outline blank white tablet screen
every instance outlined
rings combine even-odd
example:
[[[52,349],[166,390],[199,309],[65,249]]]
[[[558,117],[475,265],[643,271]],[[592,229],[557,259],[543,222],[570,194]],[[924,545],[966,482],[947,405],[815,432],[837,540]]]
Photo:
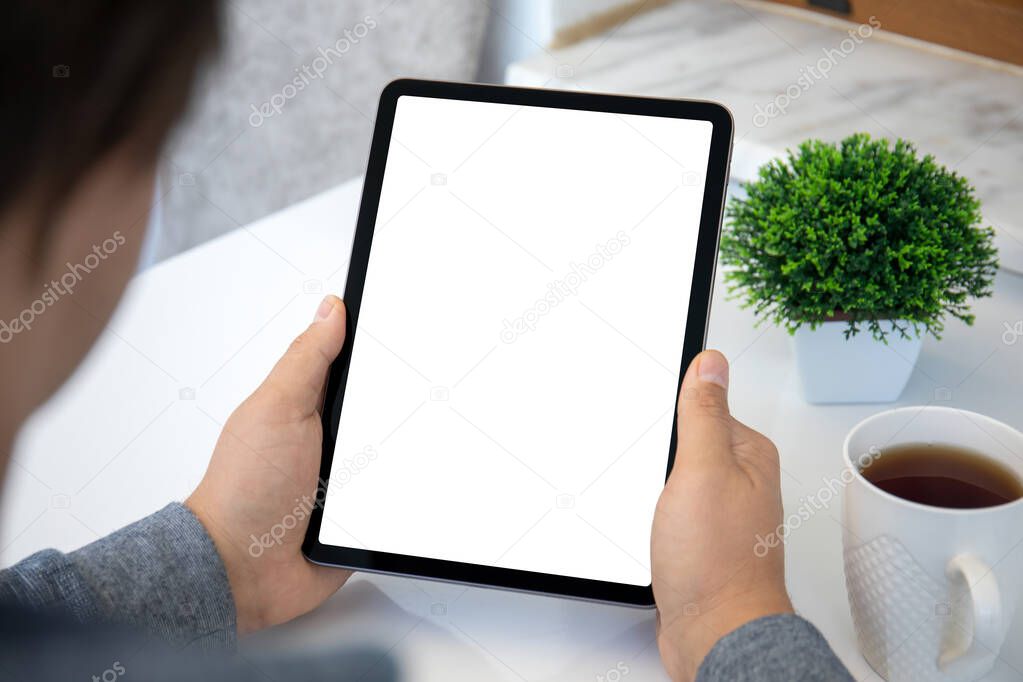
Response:
[[[326,544],[645,586],[651,582],[649,547],[652,516],[665,477],[712,127],[702,121],[405,96],[398,99],[320,535]]]

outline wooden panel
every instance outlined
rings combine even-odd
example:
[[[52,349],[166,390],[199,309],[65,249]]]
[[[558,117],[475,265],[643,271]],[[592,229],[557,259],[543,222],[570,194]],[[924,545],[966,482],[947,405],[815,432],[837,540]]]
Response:
[[[827,0],[768,0],[780,4],[809,9],[865,24],[872,15],[880,21],[882,29],[1023,66],[1023,0],[898,0],[849,0],[843,1]],[[823,5],[838,7],[847,4],[851,10],[848,14],[822,9],[813,5]]]

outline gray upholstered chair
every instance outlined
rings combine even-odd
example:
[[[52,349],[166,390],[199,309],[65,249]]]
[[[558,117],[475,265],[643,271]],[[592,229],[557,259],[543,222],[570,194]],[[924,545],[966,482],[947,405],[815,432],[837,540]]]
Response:
[[[231,0],[226,3],[226,44],[220,60],[201,83],[193,110],[175,137],[164,159],[154,220],[157,226],[146,254],[147,261],[159,260],[326,189],[364,172],[378,93],[387,82],[401,75],[470,80],[476,75],[489,5],[479,0]]]

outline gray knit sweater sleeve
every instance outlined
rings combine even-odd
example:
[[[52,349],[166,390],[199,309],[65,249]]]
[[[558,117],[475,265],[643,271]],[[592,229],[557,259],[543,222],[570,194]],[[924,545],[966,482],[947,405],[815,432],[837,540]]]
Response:
[[[821,633],[810,623],[801,617],[789,614],[765,617],[746,624],[719,640],[702,663],[695,682],[779,682],[793,680],[813,682],[835,681],[852,682],[852,677],[833,652]]]
[[[41,551],[0,573],[0,602],[20,604],[28,608],[66,612],[81,623],[117,622],[154,635],[176,647],[194,646],[200,649],[233,648],[236,643],[236,620],[235,607],[224,566],[210,538],[197,518],[183,505],[176,503],[67,555],[50,549]]]

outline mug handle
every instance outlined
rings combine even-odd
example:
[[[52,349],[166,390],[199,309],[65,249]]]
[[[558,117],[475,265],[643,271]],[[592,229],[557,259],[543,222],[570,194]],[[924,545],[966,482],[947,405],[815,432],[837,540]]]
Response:
[[[1000,591],[994,575],[985,562],[970,554],[961,554],[951,558],[946,567],[946,577],[951,581],[961,581],[965,586],[964,594],[969,594],[973,615],[972,633],[960,632],[961,636],[953,639],[951,645],[946,645],[940,655],[938,663],[942,671],[950,673],[960,670],[986,669],[993,665],[1004,634],[1004,627]]]

